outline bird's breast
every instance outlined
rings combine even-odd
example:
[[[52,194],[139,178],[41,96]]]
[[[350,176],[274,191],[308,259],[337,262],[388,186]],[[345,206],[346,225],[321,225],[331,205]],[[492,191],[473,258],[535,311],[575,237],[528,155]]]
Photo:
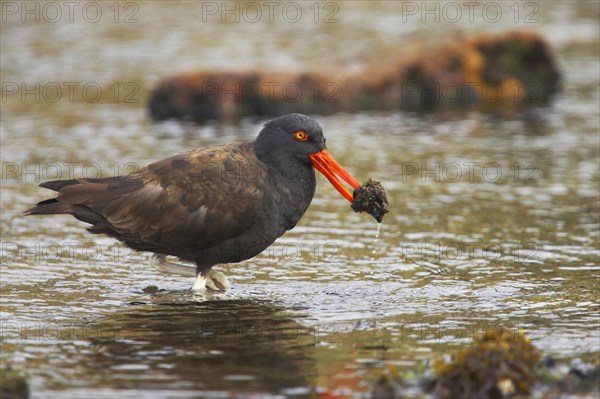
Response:
[[[304,214],[311,202],[315,192],[316,184],[314,170],[304,167],[304,165],[300,165],[296,167],[290,166],[283,171],[273,172],[270,179],[273,192],[273,208],[275,216],[279,222],[279,226],[282,230],[282,233],[294,227]]]

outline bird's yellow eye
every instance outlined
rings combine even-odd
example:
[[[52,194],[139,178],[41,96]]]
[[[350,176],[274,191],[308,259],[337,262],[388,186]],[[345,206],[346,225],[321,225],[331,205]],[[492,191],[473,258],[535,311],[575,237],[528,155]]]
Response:
[[[307,141],[308,139],[308,134],[305,132],[300,130],[295,133],[295,138],[298,140],[303,141]]]

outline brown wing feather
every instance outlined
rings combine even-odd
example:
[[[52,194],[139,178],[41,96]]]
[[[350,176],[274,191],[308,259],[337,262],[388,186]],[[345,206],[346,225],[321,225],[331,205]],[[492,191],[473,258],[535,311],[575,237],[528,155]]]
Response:
[[[219,243],[240,236],[256,221],[261,211],[268,188],[265,167],[256,160],[251,144],[245,143],[188,151],[151,164],[128,176],[115,178],[80,180],[62,186],[54,203],[48,205],[48,200],[31,209],[28,213],[70,213],[81,220],[92,223],[91,232],[108,234],[121,240],[135,249],[172,254],[193,261],[194,254]]]

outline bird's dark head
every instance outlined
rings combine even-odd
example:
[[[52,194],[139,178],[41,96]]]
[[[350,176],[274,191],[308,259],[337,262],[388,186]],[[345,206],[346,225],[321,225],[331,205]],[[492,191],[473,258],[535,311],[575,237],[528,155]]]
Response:
[[[340,181],[338,176],[348,183],[355,189],[360,185],[327,151],[322,129],[316,120],[305,115],[293,113],[275,118],[265,124],[255,142],[255,153],[260,160],[266,163],[287,165],[291,162],[302,165],[311,166],[323,173],[340,193],[351,202],[353,202],[353,195]]]
[[[326,148],[325,140],[323,136],[323,132],[321,127],[316,120],[305,115],[299,114],[289,114],[272,119],[266,123],[256,140],[255,145],[255,150],[260,160],[274,160],[294,160],[302,164],[311,165],[310,155],[321,151]]]

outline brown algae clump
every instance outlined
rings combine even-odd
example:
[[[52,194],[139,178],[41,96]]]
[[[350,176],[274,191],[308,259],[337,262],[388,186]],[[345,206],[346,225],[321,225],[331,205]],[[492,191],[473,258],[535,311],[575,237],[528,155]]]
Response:
[[[385,214],[389,212],[387,196],[383,187],[380,182],[369,179],[365,183],[354,190],[352,208],[356,212],[366,212],[375,218],[378,223],[381,223]]]
[[[446,363],[440,360],[436,361],[434,368],[437,376],[434,384],[433,393],[440,398],[508,398],[520,395],[529,395],[536,381],[535,368],[540,357],[539,353],[522,332],[516,333],[504,328],[492,331],[488,331],[482,336],[477,338],[473,345],[458,352],[451,363]]]

